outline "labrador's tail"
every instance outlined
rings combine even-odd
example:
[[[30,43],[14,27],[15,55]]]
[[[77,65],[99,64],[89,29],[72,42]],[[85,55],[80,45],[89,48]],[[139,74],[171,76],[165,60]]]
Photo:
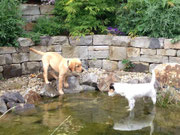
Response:
[[[36,50],[32,48],[29,49],[35,53],[39,54],[40,55],[44,55],[46,53],[44,52],[43,52]]]

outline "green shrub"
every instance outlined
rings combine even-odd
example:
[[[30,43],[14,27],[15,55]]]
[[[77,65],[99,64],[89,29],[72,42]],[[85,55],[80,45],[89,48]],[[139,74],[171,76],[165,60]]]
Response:
[[[0,46],[18,46],[17,40],[16,39],[23,33],[23,29],[22,28],[23,22],[21,18],[21,12],[19,8],[19,2],[15,0],[1,0],[0,3]]]
[[[32,41],[36,44],[39,44],[40,42],[40,36],[42,36],[42,34],[37,32],[35,32],[31,31],[33,32],[28,32],[23,35],[23,37],[29,38],[33,40]]]
[[[117,15],[116,22],[119,27],[119,29],[128,34],[132,35],[145,36],[154,37],[158,37],[173,38],[179,35],[180,35],[180,2],[177,0],[128,0],[128,2],[126,3],[121,4],[117,11]]]
[[[133,67],[134,69],[134,64],[130,61],[127,59],[123,59],[122,61],[122,65],[123,63],[125,67],[124,70],[125,71],[130,71]]]
[[[109,24],[113,25],[115,17],[115,11],[116,3],[119,1],[117,0],[69,0],[56,0],[55,7],[55,14],[58,18],[58,22],[63,25],[65,29],[69,31],[70,35],[75,36],[83,36],[89,34],[98,33],[102,33],[106,30],[106,26],[111,25]]]
[[[35,33],[38,33],[42,35],[47,35],[52,36],[62,34],[64,32],[64,28],[61,24],[57,22],[55,17],[42,17],[38,19],[37,22],[34,27],[33,30]]]

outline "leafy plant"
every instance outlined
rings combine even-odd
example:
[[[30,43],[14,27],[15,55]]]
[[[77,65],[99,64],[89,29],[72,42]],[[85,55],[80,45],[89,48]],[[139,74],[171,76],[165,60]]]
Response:
[[[155,37],[159,37],[172,38],[177,36],[180,35],[180,17],[179,19],[180,13],[180,2],[177,0],[128,0],[128,2],[126,3],[121,4],[121,5],[117,10],[117,15],[116,22],[120,29],[127,34],[143,36]]]
[[[52,36],[62,34],[64,31],[64,27],[59,23],[57,21],[55,17],[42,17],[38,19],[36,24],[33,29],[33,32],[38,33],[40,33],[42,35],[47,35]]]
[[[157,99],[157,105],[164,108],[167,108],[170,103],[171,105],[171,101],[169,100],[170,98],[170,93],[166,93],[160,94],[159,92],[159,95]]]
[[[167,86],[169,87],[163,88],[160,90],[158,90],[157,97],[157,104],[158,106],[166,108],[167,107],[174,105],[179,105],[179,101],[180,101],[179,97],[179,93],[176,91],[175,87],[171,86]]]
[[[40,36],[43,35],[37,32],[28,32],[26,33],[22,36],[28,38],[32,39],[32,40],[35,44],[39,44],[40,42]]]
[[[134,66],[134,64],[130,61],[126,59],[123,59],[122,62],[122,64],[126,65],[125,66],[124,71],[130,71]]]
[[[58,22],[64,26],[70,33],[70,35],[75,36],[83,36],[89,34],[99,33],[103,33],[106,29],[106,26],[113,23],[115,18],[115,9],[117,1],[118,0],[110,0],[112,1],[106,0],[89,0],[91,1],[85,0],[56,0],[55,7],[55,14],[58,18]]]
[[[179,40],[180,42],[180,35],[175,37],[171,40],[171,44],[172,42],[173,44],[178,42]]]
[[[1,0],[0,3],[0,42],[0,46],[18,46],[17,40],[18,36],[19,38],[23,32],[22,25],[23,27],[23,22],[21,16],[21,12],[19,8],[19,1],[15,0]]]

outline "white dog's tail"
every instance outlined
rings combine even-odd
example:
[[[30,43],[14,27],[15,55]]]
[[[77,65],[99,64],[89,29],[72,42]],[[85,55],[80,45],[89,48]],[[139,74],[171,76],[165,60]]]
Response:
[[[33,49],[34,48],[29,48],[30,50],[40,55],[44,55],[46,53]]]
[[[152,71],[152,78],[150,83],[153,85],[154,85],[156,81],[156,77],[154,69]]]

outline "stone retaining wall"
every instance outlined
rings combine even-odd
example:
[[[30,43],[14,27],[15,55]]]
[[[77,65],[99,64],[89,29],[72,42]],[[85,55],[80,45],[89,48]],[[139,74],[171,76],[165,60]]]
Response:
[[[171,44],[170,39],[164,39],[162,38],[158,39],[145,37],[141,37],[131,38],[127,36],[122,36],[100,35],[94,35],[92,36],[87,36],[79,38],[75,38],[63,36],[45,37],[41,37],[40,45],[35,45],[31,39],[25,38],[19,38],[18,41],[20,45],[20,48],[8,47],[0,47],[0,76],[6,78],[37,72],[41,71],[42,65],[41,60],[41,56],[29,51],[29,47],[46,52],[47,51],[57,52],[67,58],[77,57],[81,59],[85,68],[101,68],[110,71],[116,70],[124,68],[122,61],[123,59],[127,59],[133,62],[135,66],[133,71],[145,72],[149,72],[153,66],[159,63],[171,63],[175,62],[180,63],[180,42],[175,44]]]
[[[32,28],[34,24],[38,18],[46,15],[47,16],[52,16],[52,11],[54,8],[54,6],[52,5],[45,5],[29,4],[22,4],[21,6],[22,14],[22,18],[24,18],[27,23],[25,27],[26,30],[28,31],[32,30]]]

